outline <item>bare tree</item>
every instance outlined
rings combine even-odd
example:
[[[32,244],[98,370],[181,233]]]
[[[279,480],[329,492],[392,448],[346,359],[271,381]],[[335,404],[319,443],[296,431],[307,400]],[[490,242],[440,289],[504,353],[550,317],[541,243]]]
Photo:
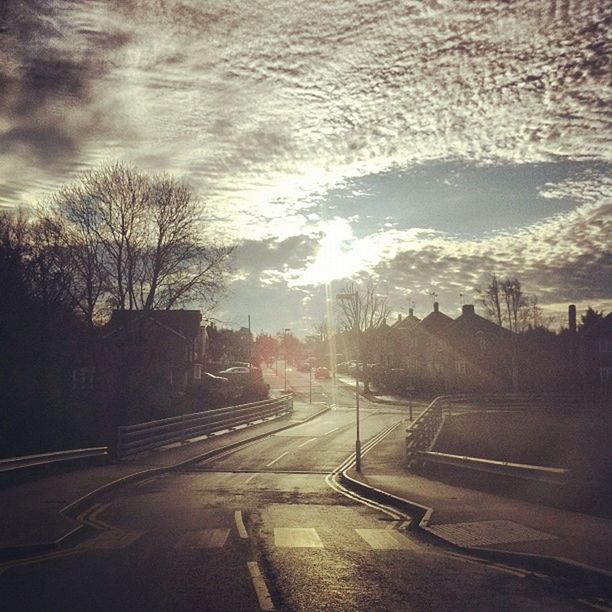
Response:
[[[340,294],[353,298],[339,300],[340,315],[339,320],[340,328],[344,331],[351,331],[357,329],[362,333],[369,329],[375,329],[389,316],[390,310],[388,303],[388,299],[377,294],[375,285],[371,282],[360,288],[354,283],[346,284]]]
[[[149,176],[123,164],[116,163],[85,174],[76,182],[61,189],[53,199],[52,220],[62,233],[65,248],[70,255],[71,268],[74,276],[73,300],[88,321],[93,322],[104,307],[122,310],[170,309],[194,298],[210,304],[222,289],[233,247],[222,245],[217,238],[206,238],[205,211],[188,186],[168,176]]]
[[[478,290],[481,302],[484,307],[488,317],[500,326],[517,333],[524,331],[530,326],[536,326],[545,321],[541,309],[537,304],[537,298],[526,296],[522,290],[521,283],[516,277],[500,279],[493,273],[487,288]]]
[[[345,286],[340,294],[343,298],[339,300],[340,315],[339,320],[339,327],[347,335],[355,334],[355,350],[358,362],[362,362],[370,353],[370,342],[366,348],[362,339],[366,334],[371,338],[383,321],[388,317],[390,310],[388,303],[388,299],[377,294],[375,285],[371,282],[360,288],[354,283],[350,283]],[[364,367],[364,391],[368,392],[369,381]]]

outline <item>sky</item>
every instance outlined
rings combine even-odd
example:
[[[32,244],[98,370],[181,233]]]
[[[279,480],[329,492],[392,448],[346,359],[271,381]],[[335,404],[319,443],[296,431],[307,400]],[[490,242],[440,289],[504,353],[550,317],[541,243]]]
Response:
[[[311,333],[324,319],[327,303],[350,282],[372,282],[388,301],[394,317],[412,307],[420,317],[431,311],[434,299],[449,316],[458,316],[463,303],[478,303],[478,292],[492,275],[517,277],[548,314],[563,319],[569,304],[612,311],[611,52],[612,5],[604,0],[248,0],[1,0],[0,5],[0,208],[31,207],[85,171],[119,159],[147,172],[167,172],[188,182],[201,199],[208,233],[238,245],[228,292],[208,317],[228,327],[246,326],[250,314],[253,331]]]

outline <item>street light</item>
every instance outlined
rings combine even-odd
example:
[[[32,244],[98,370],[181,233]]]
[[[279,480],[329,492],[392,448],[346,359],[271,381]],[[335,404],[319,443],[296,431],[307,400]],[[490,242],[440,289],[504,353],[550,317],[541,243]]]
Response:
[[[340,293],[336,296],[339,301],[348,301],[355,300],[354,323],[356,338],[356,358],[355,381],[356,415],[356,429],[355,452],[356,461],[355,466],[357,471],[361,473],[361,453],[360,430],[359,407],[360,409],[359,390],[359,370],[360,348],[360,335],[358,311],[358,294],[355,292],[351,293]]]
[[[287,332],[289,332],[292,330],[289,328],[285,328],[283,334],[284,356],[284,392],[287,393],[287,347],[286,340]]]

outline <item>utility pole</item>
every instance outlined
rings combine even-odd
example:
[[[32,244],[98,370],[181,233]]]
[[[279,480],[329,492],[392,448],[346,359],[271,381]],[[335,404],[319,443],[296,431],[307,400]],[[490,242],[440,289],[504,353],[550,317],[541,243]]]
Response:
[[[357,292],[352,293],[341,293],[336,296],[338,300],[355,300],[354,319],[354,328],[356,335],[356,354],[355,385],[355,393],[356,411],[355,422],[356,428],[355,451],[355,465],[356,471],[361,472],[361,452],[360,429],[360,404],[359,393],[360,395],[359,384],[360,338],[359,307],[359,296]]]

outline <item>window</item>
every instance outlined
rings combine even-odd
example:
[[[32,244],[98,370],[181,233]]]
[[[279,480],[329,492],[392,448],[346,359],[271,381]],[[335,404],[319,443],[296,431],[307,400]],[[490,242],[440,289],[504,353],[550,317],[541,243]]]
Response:
[[[95,369],[92,367],[82,367],[72,371],[72,386],[73,390],[90,390],[94,388]]]
[[[603,384],[607,385],[611,385],[612,383],[612,367],[604,367],[600,368],[600,379]]]
[[[599,352],[602,353],[612,353],[612,339],[600,339],[599,342]]]
[[[456,361],[455,364],[456,373],[460,375],[465,375],[467,370],[466,363],[465,361]]]
[[[479,332],[478,337],[479,347],[481,351],[485,351],[486,350],[488,345],[488,341],[485,335]]]
[[[193,374],[193,378],[196,380],[200,380],[201,378],[202,368],[201,364],[194,364]]]

